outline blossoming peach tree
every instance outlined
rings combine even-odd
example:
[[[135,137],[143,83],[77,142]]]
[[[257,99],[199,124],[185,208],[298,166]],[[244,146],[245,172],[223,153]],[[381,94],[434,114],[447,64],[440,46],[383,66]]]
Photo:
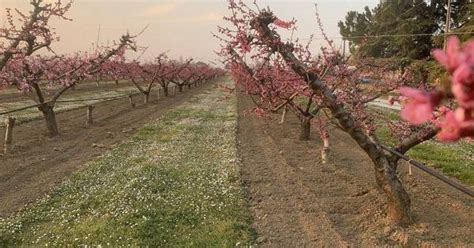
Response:
[[[276,17],[269,8],[261,9],[255,2],[252,8],[243,1],[229,0],[229,8],[232,14],[226,18],[231,27],[219,27],[222,50],[219,53],[241,89],[252,97],[257,105],[256,112],[260,114],[269,113],[283,106],[296,109],[296,114],[301,103],[307,104],[303,116],[308,115],[324,136],[328,136],[328,122],[346,132],[362,148],[372,161],[376,182],[385,194],[387,201],[387,219],[390,224],[407,225],[413,221],[409,197],[397,175],[398,157],[386,151],[376,132],[378,127],[376,114],[367,107],[369,102],[412,82],[412,77],[410,71],[398,72],[387,72],[384,67],[359,64],[354,67],[338,54],[323,31],[330,48],[322,48],[320,56],[313,56],[309,50],[309,46],[302,45],[292,39],[284,40],[279,32],[295,28],[295,20],[286,22]],[[461,129],[467,124],[466,120],[472,120],[472,112],[465,111],[469,105],[467,90],[473,73],[467,76],[465,63],[468,59],[466,48],[462,52],[452,48],[456,44],[451,42],[450,49],[458,52],[449,52],[445,55],[437,51],[435,56],[444,63],[453,66],[453,54],[457,55],[456,70],[452,71],[457,82],[463,86],[463,91],[454,93],[464,101],[455,127],[462,130],[460,135],[467,133],[469,129]],[[438,131],[438,126],[453,129],[453,125],[448,125],[445,120],[438,123],[428,123],[415,127],[404,123],[404,134],[397,142],[394,149],[403,154],[413,147],[434,137]],[[412,98],[402,112],[403,117],[413,116],[412,110],[421,105],[428,111],[442,99],[440,92],[424,93],[407,88],[402,88],[401,93]],[[361,78],[371,78],[374,82],[369,85],[361,83]],[[446,117],[453,119],[454,113],[447,111]],[[453,88],[459,89],[455,82]],[[472,98],[472,85],[470,89]]]
[[[50,20],[54,17],[62,19],[68,19],[64,16],[71,6],[71,3],[63,4],[60,0],[50,3],[46,3],[42,0],[31,0],[30,3],[33,9],[28,13],[24,13],[19,10],[15,10],[17,16],[14,16],[11,9],[6,8],[6,24],[4,27],[0,27],[0,71],[4,68],[9,60],[15,57],[28,56],[41,49],[49,47],[54,39],[54,31],[49,25]]]
[[[49,134],[53,136],[59,134],[55,117],[54,107],[58,99],[68,90],[85,79],[89,79],[95,74],[99,72],[102,65],[111,58],[123,56],[126,49],[135,47],[133,37],[127,34],[121,37],[120,41],[114,48],[105,48],[92,54],[86,53],[77,53],[73,55],[57,55],[53,53],[46,55],[35,55],[36,50],[47,48],[51,51],[50,45],[55,40],[59,39],[48,25],[50,18],[55,16],[60,18],[67,19],[64,15],[72,3],[64,4],[59,0],[52,3],[46,3],[41,0],[31,0],[33,9],[28,15],[17,10],[21,24],[21,28],[17,28],[15,19],[8,8],[7,11],[7,19],[9,27],[0,29],[0,66],[0,86],[5,87],[14,85],[23,93],[29,95],[38,104],[38,108],[43,114]],[[46,95],[45,87],[53,91]]]
[[[44,117],[47,129],[51,136],[55,136],[59,134],[55,116],[54,107],[61,96],[67,91],[82,81],[92,78],[100,69],[102,64],[115,56],[122,56],[127,48],[135,48],[133,38],[129,35],[123,35],[119,43],[113,48],[108,48],[101,52],[98,51],[92,54],[86,53],[77,53],[73,55],[64,55],[42,56],[38,55],[20,56],[10,59],[6,65],[0,73],[0,85],[13,85],[17,87],[19,91],[30,96],[38,104],[38,108]],[[47,89],[49,94],[45,94]]]
[[[182,72],[188,68],[192,60],[192,58],[184,62],[180,62],[171,60],[164,54],[160,54],[153,61],[149,62],[141,63],[138,61],[127,62],[122,64],[124,69],[118,68],[126,74],[123,76],[129,79],[145,97],[145,103],[148,103],[148,99],[152,89],[157,84],[159,84],[163,90],[165,96],[169,96],[169,84],[173,83],[179,86],[181,92],[184,85],[180,82]]]

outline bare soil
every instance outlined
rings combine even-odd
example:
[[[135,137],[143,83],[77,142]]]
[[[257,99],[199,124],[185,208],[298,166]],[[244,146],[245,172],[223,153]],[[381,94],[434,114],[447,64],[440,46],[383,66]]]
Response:
[[[21,209],[27,204],[34,202],[75,171],[85,166],[87,162],[102,154],[122,140],[134,134],[135,130],[151,120],[159,117],[174,106],[182,102],[194,94],[209,88],[214,84],[200,86],[168,98],[162,97],[158,100],[156,95],[150,96],[150,102],[147,106],[143,104],[143,97],[136,97],[136,108],[131,107],[128,99],[123,99],[96,104],[93,114],[94,118],[94,125],[85,125],[86,119],[86,110],[83,108],[61,113],[56,116],[60,133],[58,137],[51,138],[46,135],[47,131],[43,120],[36,120],[16,126],[14,130],[14,150],[7,155],[0,155],[0,217],[6,217]],[[4,130],[0,136],[3,141]]]
[[[417,222],[408,228],[402,229],[387,226],[384,220],[384,195],[376,186],[372,165],[368,157],[347,134],[338,130],[331,130],[331,147],[330,164],[322,165],[320,161],[320,153],[322,146],[316,132],[312,132],[312,141],[299,141],[299,123],[296,117],[289,113],[285,124],[278,124],[279,116],[274,116],[273,120],[261,119],[244,113],[254,105],[246,96],[239,95],[239,123],[238,136],[242,178],[247,189],[250,208],[254,219],[254,226],[259,236],[257,241],[260,247],[378,247],[383,246],[434,247],[474,247],[474,202],[472,198],[457,191],[418,170],[414,170],[414,176],[407,176],[405,165],[401,165],[400,175],[412,199],[412,208]]]

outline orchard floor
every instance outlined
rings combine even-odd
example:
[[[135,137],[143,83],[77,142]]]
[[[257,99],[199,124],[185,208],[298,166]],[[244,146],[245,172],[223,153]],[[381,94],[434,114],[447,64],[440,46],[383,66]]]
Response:
[[[402,170],[401,177],[411,197],[416,224],[404,230],[385,227],[384,221],[384,200],[382,192],[376,189],[372,166],[369,159],[347,135],[338,130],[331,130],[331,162],[327,165],[321,165],[319,156],[321,145],[316,132],[312,133],[313,140],[305,142],[298,140],[299,124],[295,116],[289,115],[285,124],[279,125],[279,116],[273,116],[272,120],[260,119],[244,112],[253,107],[252,101],[244,96],[239,96],[239,128],[238,132],[239,152],[243,180],[248,193],[250,207],[254,221],[253,225],[258,234],[258,246],[265,247],[370,247],[405,245],[409,246],[474,247],[474,203],[473,199],[454,190],[416,169],[413,176],[408,177],[406,171]]]
[[[284,125],[278,124],[279,116],[274,116],[273,120],[260,119],[243,112],[253,107],[252,101],[244,96],[238,95],[239,114],[237,136],[241,178],[248,197],[248,206],[253,217],[253,226],[258,234],[257,247],[365,247],[396,246],[404,243],[410,246],[473,247],[474,243],[473,231],[474,227],[474,203],[472,199],[452,189],[440,182],[416,170],[414,176],[408,177],[403,170],[401,176],[411,197],[416,224],[405,230],[387,228],[384,222],[384,195],[376,189],[371,164],[368,158],[348,136],[337,130],[331,131],[331,164],[321,165],[319,157],[321,145],[315,132],[311,141],[303,142],[298,140],[299,124],[294,116],[289,115]],[[193,95],[210,90],[215,84],[201,86],[169,98],[153,101],[148,105],[140,104],[133,110],[126,99],[98,105],[94,112],[96,123],[91,126],[85,126],[85,109],[68,111],[57,116],[61,135],[55,138],[45,136],[44,124],[40,119],[20,125],[15,129],[16,148],[13,153],[0,158],[0,218],[12,215],[26,204],[34,202],[83,167],[83,165],[117,146],[121,141],[129,139],[147,123],[158,118],[174,107],[191,99]]]
[[[123,99],[96,104],[94,111],[94,125],[85,125],[86,115],[86,110],[82,108],[61,113],[56,116],[60,133],[57,137],[51,138],[46,135],[46,127],[42,120],[35,120],[16,126],[14,130],[14,150],[6,156],[0,155],[0,218],[8,216],[22,208],[27,204],[32,203],[49,191],[89,161],[109,150],[121,141],[133,135],[135,131],[146,123],[159,117],[175,106],[185,101],[195,94],[208,89],[213,85],[203,85],[167,98],[161,97],[158,101],[155,96],[151,96],[149,105],[143,105],[141,97],[136,99],[136,108],[131,107],[128,99]],[[84,92],[95,91],[96,87],[85,87]],[[3,128],[0,139],[3,140]]]

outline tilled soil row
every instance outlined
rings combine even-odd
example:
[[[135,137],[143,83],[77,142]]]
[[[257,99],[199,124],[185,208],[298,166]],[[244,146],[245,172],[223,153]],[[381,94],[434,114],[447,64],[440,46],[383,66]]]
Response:
[[[87,162],[100,155],[122,140],[133,135],[134,131],[149,121],[158,118],[164,113],[193,95],[215,86],[211,83],[167,98],[162,97],[158,100],[152,98],[149,104],[143,105],[141,96],[135,108],[131,107],[128,99],[121,99],[97,104],[94,110],[94,125],[86,125],[86,109],[79,109],[66,112],[57,115],[57,120],[60,132],[59,136],[51,138],[46,135],[46,129],[43,120],[36,120],[15,127],[14,132],[15,145],[13,152],[5,156],[0,156],[0,217],[8,216],[47,193],[53,187],[77,170],[83,167]],[[3,133],[0,138],[3,140]]]
[[[416,170],[414,176],[408,177],[406,171],[402,169],[400,173],[410,195],[417,223],[408,228],[401,230],[387,227],[384,222],[384,196],[375,185],[373,170],[370,160],[346,134],[336,129],[331,131],[331,162],[322,166],[319,155],[322,147],[316,132],[312,132],[313,140],[306,142],[298,141],[299,123],[295,116],[289,114],[285,124],[279,125],[276,117],[271,120],[264,120],[245,114],[245,110],[253,107],[253,102],[245,96],[239,96],[239,153],[242,164],[242,176],[249,193],[249,203],[254,219],[254,226],[259,234],[258,244],[263,247],[345,247],[350,246],[361,247],[388,246],[403,244],[411,246],[429,245],[470,247],[474,244],[473,238],[471,234],[474,229],[474,218],[471,214],[474,208],[472,199],[446,186],[442,183]]]

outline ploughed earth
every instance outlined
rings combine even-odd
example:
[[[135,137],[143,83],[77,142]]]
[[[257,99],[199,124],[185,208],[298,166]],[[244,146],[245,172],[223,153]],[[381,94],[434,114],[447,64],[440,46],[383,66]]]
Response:
[[[316,132],[312,132],[312,141],[299,141],[299,123],[296,117],[289,114],[284,124],[279,124],[277,114],[272,120],[258,118],[244,111],[253,107],[253,102],[245,96],[238,95],[239,121],[237,136],[243,185],[246,189],[249,207],[254,219],[254,227],[258,233],[257,246],[262,247],[367,247],[405,244],[411,246],[474,247],[474,202],[472,198],[456,191],[443,183],[415,169],[413,176],[407,176],[405,165],[401,165],[400,176],[411,197],[416,223],[406,229],[387,227],[384,222],[384,195],[376,187],[371,162],[361,149],[344,133],[336,129],[331,130],[331,147],[330,164],[323,165],[320,160],[321,143]],[[35,120],[16,126],[14,130],[15,147],[12,153],[0,157],[0,217],[8,216],[40,198],[74,172],[80,169],[91,160],[133,134],[135,129],[156,118],[194,94],[214,86],[210,83],[170,97],[157,100],[152,95],[150,104],[145,105],[138,99],[136,108],[131,108],[127,98],[98,104],[94,110],[94,125],[85,125],[86,113],[84,108],[64,112],[56,115],[61,135],[53,138],[47,136],[43,120]],[[6,95],[4,100],[0,95],[0,102],[8,102],[17,100],[13,95]]]
[[[376,187],[372,164],[368,157],[348,135],[337,129],[331,130],[330,135],[331,148],[330,163],[326,165],[321,164],[320,153],[322,145],[316,131],[312,133],[312,141],[299,141],[299,122],[295,115],[288,114],[285,124],[279,124],[280,116],[274,115],[271,120],[259,118],[245,112],[254,106],[250,98],[240,95],[239,100],[239,121],[238,138],[243,180],[248,193],[250,207],[254,220],[254,225],[259,237],[257,241],[261,247],[365,247],[401,245],[413,246],[474,247],[474,203],[473,198],[463,194],[422,172],[415,169],[412,176],[407,175],[406,164],[401,165],[400,175],[412,201],[412,208],[415,215],[416,223],[406,229],[390,228],[384,224],[384,194]]]

